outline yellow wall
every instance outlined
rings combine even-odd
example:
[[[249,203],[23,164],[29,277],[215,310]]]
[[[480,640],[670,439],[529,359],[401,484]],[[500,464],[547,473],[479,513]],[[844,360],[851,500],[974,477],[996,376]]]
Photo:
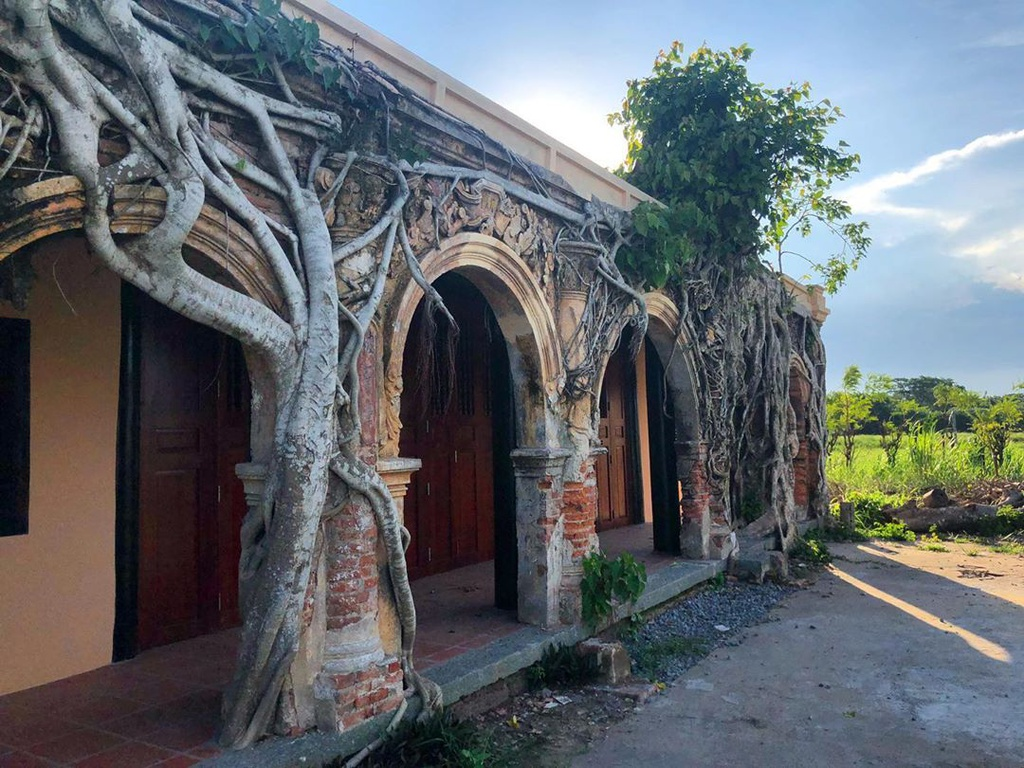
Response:
[[[116,439],[120,329],[119,280],[86,252],[81,238],[52,239],[33,249],[32,263],[37,276],[26,313],[19,313],[8,304],[0,303],[0,317],[27,317],[31,322],[31,428],[29,534],[0,540],[0,695],[106,665],[111,659],[114,606],[114,532]]]

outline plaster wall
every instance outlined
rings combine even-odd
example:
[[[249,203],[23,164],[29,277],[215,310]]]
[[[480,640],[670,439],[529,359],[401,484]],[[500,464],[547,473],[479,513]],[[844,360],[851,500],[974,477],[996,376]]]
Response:
[[[38,278],[31,291],[27,313],[14,310],[10,304],[0,303],[0,316],[28,318],[31,322],[30,361],[31,390],[29,534],[0,538],[0,636],[4,655],[0,668],[0,695],[93,669],[111,662],[114,609],[114,548],[115,478],[120,332],[120,281],[87,253],[82,238],[49,239],[33,249],[32,264]]]

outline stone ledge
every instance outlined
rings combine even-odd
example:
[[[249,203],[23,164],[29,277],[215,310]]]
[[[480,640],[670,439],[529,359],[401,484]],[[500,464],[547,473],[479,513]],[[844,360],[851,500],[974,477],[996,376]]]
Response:
[[[547,648],[556,645],[575,645],[593,634],[581,625],[551,631],[525,626],[520,631],[496,640],[484,647],[467,652],[425,671],[424,675],[441,686],[445,703],[451,704],[523,669],[539,660]],[[340,755],[353,754],[378,737],[392,720],[393,713],[388,712],[366,721],[341,734],[314,733],[301,737],[268,739],[248,749],[222,754],[199,764],[212,768],[293,768],[297,766],[318,768],[334,760]],[[626,606],[616,607],[614,621],[624,620],[630,612],[641,612],[668,601],[724,571],[725,563],[721,561],[678,561],[650,575],[646,589],[632,611]],[[422,705],[418,696],[411,696],[405,717],[407,721],[419,713]]]

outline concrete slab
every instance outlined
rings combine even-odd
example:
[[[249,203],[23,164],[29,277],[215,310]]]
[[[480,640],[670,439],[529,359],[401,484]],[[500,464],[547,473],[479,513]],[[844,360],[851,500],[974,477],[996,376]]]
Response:
[[[679,680],[667,693],[652,700],[640,715],[611,729],[605,741],[572,764],[579,766],[780,766],[1021,766],[1024,744],[1024,558],[995,554],[981,547],[952,545],[950,553],[930,552],[911,545],[871,544],[830,545],[837,558],[834,569],[810,588],[794,594],[773,611],[774,621],[749,629],[741,646],[719,649]]]

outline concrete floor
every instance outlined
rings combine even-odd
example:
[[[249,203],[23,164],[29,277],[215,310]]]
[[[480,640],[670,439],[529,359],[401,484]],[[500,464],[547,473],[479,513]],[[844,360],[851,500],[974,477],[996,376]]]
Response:
[[[809,588],[794,594],[773,611],[774,620],[748,630],[740,646],[718,649],[633,718],[614,727],[603,742],[575,761],[574,766],[830,766],[1024,766],[1024,558],[995,554],[983,547],[950,544],[950,553],[928,552],[915,546],[878,543],[830,545],[837,562]]]

